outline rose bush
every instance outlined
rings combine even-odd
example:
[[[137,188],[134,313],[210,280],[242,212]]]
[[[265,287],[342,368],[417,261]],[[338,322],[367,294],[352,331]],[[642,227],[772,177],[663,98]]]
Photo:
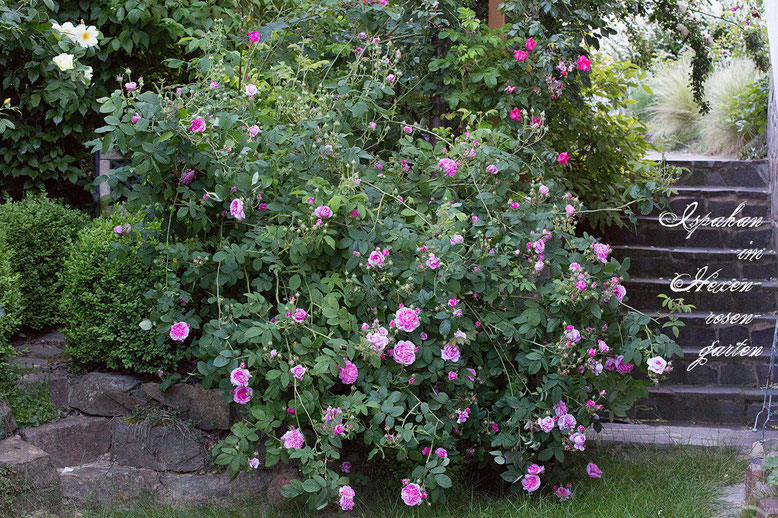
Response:
[[[565,169],[569,156],[547,144],[547,125],[529,113],[496,124],[487,112],[460,112],[460,126],[432,129],[413,120],[404,103],[416,93],[397,83],[406,55],[394,40],[358,31],[342,41],[300,40],[297,28],[275,22],[231,40],[222,30],[204,33],[196,44],[211,51],[206,62],[191,63],[200,73],[196,82],[154,92],[123,88],[103,101],[105,139],[96,146],[116,146],[133,158],[111,178],[115,193],[162,222],[157,252],[163,257],[167,279],[156,295],[155,336],[190,344],[205,386],[228,390],[245,417],[215,449],[215,462],[233,472],[259,466],[258,443],[265,442],[265,463],[298,462],[305,478],[283,487],[286,497],[304,496],[314,509],[335,502],[350,510],[359,487],[341,462],[361,445],[368,455],[396,458],[409,472],[396,488],[407,505],[439,500],[451,484],[450,466],[483,463],[501,467],[504,480],[532,492],[543,486],[544,472],[576,455],[586,455],[586,432],[607,416],[623,416],[651,382],[634,376],[639,370],[655,381],[665,370],[655,358],[668,359],[680,350],[669,337],[654,329],[650,318],[625,307],[626,265],[609,256],[610,249],[576,227],[583,203],[550,177]],[[346,20],[394,19],[393,8],[373,3],[342,7]],[[563,487],[560,498],[573,494]]]

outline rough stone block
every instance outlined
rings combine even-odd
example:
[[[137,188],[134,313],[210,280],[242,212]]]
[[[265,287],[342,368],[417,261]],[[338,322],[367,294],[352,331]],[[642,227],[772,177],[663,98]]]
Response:
[[[111,428],[109,419],[94,417],[72,416],[56,422],[38,427],[25,429],[20,433],[24,440],[46,451],[50,456],[54,466],[60,468],[68,466],[77,466],[94,461],[109,451],[111,443]]]
[[[140,380],[130,376],[94,372],[88,374],[77,381],[70,394],[70,406],[90,415],[107,416],[121,416],[129,414],[132,408],[145,402],[145,394],[142,390]]]
[[[15,432],[17,428],[17,424],[10,406],[4,399],[0,398],[0,439],[9,436]]]
[[[186,412],[194,425],[205,430],[228,430],[230,426],[230,406],[220,390],[207,390],[195,385],[183,384],[172,385],[169,390],[162,392],[159,383],[145,383],[143,387],[146,394],[153,399],[180,412]]]
[[[81,506],[85,505],[110,506],[117,503],[130,502],[144,496],[156,494],[160,487],[159,474],[152,470],[122,466],[85,466],[63,472],[60,476],[60,481],[63,497],[67,503]]]
[[[173,505],[198,505],[207,503],[214,500],[224,500],[228,498],[254,497],[261,491],[267,488],[270,476],[269,472],[261,471],[243,473],[235,480],[230,482],[231,476],[227,473],[190,474],[174,473],[165,473],[160,475],[160,481],[163,488],[161,492],[162,500]]]
[[[150,427],[144,424],[131,424],[115,418],[112,422],[112,439],[111,456],[118,464],[162,471],[191,472],[206,468],[206,458],[204,445],[205,437],[198,429],[190,429],[182,425]]]
[[[24,441],[19,436],[16,436],[0,441],[0,466],[6,466],[29,487],[34,489],[51,487],[57,483],[58,476],[49,456],[46,452],[35,446]]]

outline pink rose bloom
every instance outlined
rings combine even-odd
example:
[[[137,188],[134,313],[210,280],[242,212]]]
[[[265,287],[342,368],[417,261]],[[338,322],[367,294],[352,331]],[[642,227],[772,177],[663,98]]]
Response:
[[[465,242],[464,241],[464,237],[459,234],[455,234],[450,238],[450,242],[452,245]]]
[[[341,466],[341,471],[345,473],[350,473],[351,467],[352,467],[350,462],[346,461],[347,462],[343,462]]]
[[[255,457],[249,460],[249,467],[253,469],[258,469],[260,464],[260,462],[258,458]]]
[[[211,83],[210,81],[209,88],[212,89],[216,89],[218,87],[218,83],[214,81],[212,81]]]
[[[131,120],[133,124],[137,123],[141,118],[141,116],[137,113],[135,113],[132,118]]]
[[[604,367],[606,371],[611,371],[615,370],[616,366],[616,359],[613,357],[608,357],[606,360]]]
[[[204,119],[200,116],[196,116],[192,121],[189,130],[193,132],[199,132],[201,133],[205,131],[206,125]]]
[[[252,138],[256,137],[256,136],[260,131],[260,130],[259,126],[255,125],[253,125],[248,128],[249,133]]]
[[[565,208],[566,213],[568,217],[573,215],[576,211],[575,209],[571,204],[567,204]]]
[[[585,451],[585,443],[586,439],[585,435],[579,432],[576,432],[570,436],[570,440],[571,440],[575,448],[580,451]]]
[[[431,451],[431,447],[427,446],[428,447],[423,448],[421,452],[424,456],[428,455]]]
[[[601,478],[602,474],[602,471],[595,463],[589,462],[586,467],[586,471],[589,477],[592,478]]]
[[[398,309],[395,315],[395,324],[398,329],[407,332],[411,332],[418,328],[420,324],[417,311],[407,307],[403,307]]]
[[[518,107],[514,107],[510,112],[510,117],[512,120],[519,121],[521,118],[521,111]]]
[[[352,510],[354,505],[353,500],[355,496],[355,492],[349,485],[345,485],[339,488],[339,496],[341,508],[344,510]]]
[[[327,205],[323,205],[318,207],[314,211],[314,215],[318,218],[327,219],[332,217],[333,213],[331,209]]]
[[[536,48],[536,44],[535,40],[531,37],[529,38],[528,38],[525,44],[525,47],[527,51],[532,51]]]
[[[579,290],[584,291],[587,289],[587,285],[586,281],[582,280],[580,280],[576,282],[576,286]]]
[[[404,503],[409,506],[416,506],[422,504],[422,498],[421,489],[416,483],[410,483],[404,486],[401,492],[401,497]]]
[[[123,233],[123,227],[120,225],[118,225],[113,228],[114,233],[118,235],[122,235]]]
[[[443,448],[438,448],[435,452],[437,456],[441,458],[445,458],[448,456],[447,451]]]
[[[608,259],[608,256],[610,252],[610,245],[599,243],[594,243],[592,246],[596,256],[602,263],[607,263]]]
[[[577,63],[578,69],[582,71],[587,71],[589,70],[591,66],[591,62],[586,56],[582,55],[578,57]]]
[[[339,425],[335,425],[333,429],[333,433],[336,435],[340,435],[344,434],[345,430],[343,425],[341,424],[337,424]]]
[[[496,165],[492,164],[491,163],[488,167],[487,165],[486,171],[491,174],[497,174],[499,171],[498,167]]]
[[[243,210],[243,201],[240,199],[234,199],[230,205],[230,212],[233,217],[238,221],[245,219],[245,214]]]
[[[564,334],[567,339],[575,343],[579,342],[581,340],[581,336],[579,331],[575,329],[572,325],[568,325]]]
[[[549,189],[547,186],[543,185],[542,184],[539,188],[539,190],[540,194],[545,196],[546,195],[549,193]]]
[[[529,492],[534,492],[539,488],[541,483],[539,475],[527,474],[529,475],[525,475],[521,482],[523,489]]]
[[[403,132],[405,132],[407,134],[411,134],[413,130],[411,126],[407,126],[407,125],[403,127]]]
[[[542,118],[540,117],[531,116],[530,119],[530,123],[532,127],[536,129],[542,126]]]
[[[291,369],[291,371],[295,378],[299,380],[302,380],[304,376],[308,369],[302,365],[298,364]]]
[[[558,426],[561,431],[574,429],[577,423],[577,422],[574,416],[570,414],[565,414],[558,418]]]
[[[615,366],[617,371],[622,374],[627,374],[633,369],[634,365],[630,363],[623,363],[623,355],[619,355],[615,360]]]
[[[254,83],[250,83],[245,86],[245,94],[251,98],[258,93],[258,89]]]
[[[371,122],[368,124],[371,130],[376,130],[377,126],[376,122]]]
[[[247,386],[243,386],[236,388],[233,392],[233,400],[237,403],[243,405],[247,404],[251,399],[253,394],[253,390]]]
[[[661,376],[667,367],[667,361],[660,356],[656,356],[647,360],[648,371]]]
[[[125,88],[129,91],[135,90],[137,88],[137,84],[135,82],[131,81],[124,84]]]
[[[231,383],[235,386],[245,386],[249,384],[249,380],[252,376],[249,371],[242,367],[238,367],[231,371],[230,377]]]
[[[610,350],[608,345],[607,344],[607,343],[602,340],[598,340],[598,347],[600,352],[602,353],[606,353]]]
[[[357,380],[358,376],[358,369],[356,365],[349,360],[345,360],[346,367],[342,367],[338,366],[339,372],[339,377],[343,383],[347,385],[352,384]]]
[[[281,438],[284,447],[288,450],[295,449],[299,449],[303,447],[305,442],[304,435],[299,430],[292,428],[284,434]]]
[[[572,498],[573,493],[568,488],[559,486],[554,492],[557,497],[558,497],[559,501],[566,501]]]
[[[458,169],[457,163],[453,160],[449,158],[444,158],[439,160],[439,167],[445,171],[446,175],[450,177],[454,177],[457,173]]]
[[[528,473],[532,475],[539,475],[545,472],[545,467],[537,464],[532,464],[528,469]]]
[[[450,307],[455,307],[458,303],[457,299],[455,298],[451,298],[450,300],[449,298],[448,305]]]
[[[387,329],[383,327],[379,327],[375,332],[369,333],[367,334],[366,338],[371,345],[372,345],[375,352],[381,353],[389,343],[388,333]]]
[[[448,344],[441,349],[441,357],[444,361],[448,361],[457,362],[460,358],[460,352],[458,347]]]
[[[438,258],[433,254],[430,254],[425,264],[430,268],[434,270],[438,268],[440,266],[440,262]]]
[[[301,308],[297,308],[292,318],[296,322],[300,323],[304,321],[308,316],[307,312],[303,309]]]
[[[557,159],[559,163],[564,165],[568,165],[569,160],[570,156],[567,152],[563,152],[558,155],[558,159]]]
[[[185,322],[173,322],[175,323],[171,326],[169,334],[171,339],[175,341],[183,341],[189,336],[190,326]]]
[[[621,302],[624,298],[626,294],[626,289],[623,285],[619,284],[617,284],[613,289],[613,291],[614,295],[619,302]]]
[[[367,262],[370,267],[380,268],[384,265],[385,257],[381,250],[374,250],[369,256]]]
[[[517,61],[521,62],[526,60],[528,58],[528,54],[526,51],[520,50],[515,50],[514,53],[514,57]]]
[[[193,180],[195,176],[195,171],[191,169],[189,169],[181,175],[180,179],[180,183],[184,185],[189,185]]]
[[[415,352],[417,348],[412,342],[404,340],[397,342],[392,353],[393,359],[398,363],[405,366],[408,366],[414,363],[416,358]]]
[[[249,45],[252,45],[260,41],[261,37],[260,33],[257,31],[252,31],[247,33],[248,38],[249,42]]]
[[[566,405],[563,401],[560,401],[553,405],[553,409],[557,417],[560,417],[568,413]]]
[[[545,432],[549,432],[554,429],[555,425],[554,419],[551,416],[547,416],[541,419],[538,419],[538,426]]]
[[[458,375],[457,374],[456,372],[450,371],[448,374],[448,378],[451,382],[452,381],[456,380]]]

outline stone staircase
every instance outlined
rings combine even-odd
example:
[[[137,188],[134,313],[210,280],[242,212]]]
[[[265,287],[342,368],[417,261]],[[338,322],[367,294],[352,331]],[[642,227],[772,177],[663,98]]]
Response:
[[[699,204],[694,216],[728,217],[742,203],[746,204],[736,217],[763,217],[763,223],[755,228],[722,228],[700,227],[689,238],[683,227],[668,227],[660,224],[659,212],[639,217],[636,227],[611,228],[606,231],[603,241],[612,245],[614,257],[631,257],[630,281],[626,283],[629,304],[649,314],[661,313],[661,300],[656,296],[662,293],[694,305],[694,312],[680,316],[684,323],[678,341],[684,352],[684,358],[673,360],[674,370],[662,384],[649,390],[649,396],[631,416],[641,419],[740,425],[751,425],[762,404],[763,389],[767,376],[778,298],[777,266],[770,220],[771,210],[767,160],[749,161],[689,159],[669,162],[686,169],[675,187],[677,194],[670,199],[670,210],[680,216],[691,202]],[[673,293],[669,285],[676,274],[689,274],[693,280],[699,268],[706,267],[708,275],[720,269],[717,281],[754,281],[754,287],[746,292],[709,293],[705,291]],[[747,340],[750,347],[762,347],[761,353],[753,357],[710,357],[705,365],[698,365],[688,372],[687,367],[699,357],[700,351],[717,341],[725,346]],[[755,314],[751,322],[705,322],[711,314],[727,314]],[[742,249],[763,249],[761,258],[750,261],[737,258]]]

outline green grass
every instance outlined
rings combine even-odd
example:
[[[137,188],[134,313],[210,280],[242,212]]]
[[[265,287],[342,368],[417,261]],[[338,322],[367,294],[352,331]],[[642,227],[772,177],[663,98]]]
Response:
[[[360,516],[368,518],[412,517],[439,518],[559,518],[571,517],[592,518],[690,517],[700,518],[721,516],[717,500],[721,487],[743,481],[747,461],[732,450],[687,448],[645,449],[603,447],[596,451],[588,451],[604,471],[602,480],[580,480],[574,488],[576,495],[572,501],[559,503],[550,492],[532,495],[491,492],[472,488],[497,485],[493,480],[483,480],[476,476],[450,490],[449,502],[413,509],[406,508],[399,499],[399,481],[385,480],[372,494],[368,488],[356,487],[358,495],[355,511],[342,516]],[[259,495],[250,502],[224,507],[211,506],[192,509],[177,509],[146,503],[138,503],[135,508],[100,512],[80,513],[79,518],[289,518],[314,516],[300,506],[290,505],[282,509],[263,509],[261,505],[265,495]],[[331,510],[323,516],[338,516],[337,512]]]

